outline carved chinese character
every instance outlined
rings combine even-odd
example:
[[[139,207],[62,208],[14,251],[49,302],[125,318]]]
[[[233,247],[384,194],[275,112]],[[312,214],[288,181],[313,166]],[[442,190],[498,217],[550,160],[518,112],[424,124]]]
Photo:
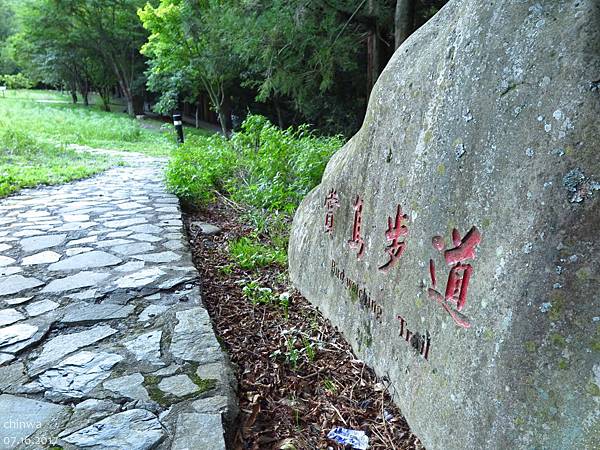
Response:
[[[453,228],[452,235],[453,248],[444,251],[444,257],[447,265],[451,267],[448,277],[444,295],[437,291],[435,265],[433,259],[430,259],[430,274],[433,287],[428,289],[428,294],[431,299],[437,301],[450,315],[456,324],[464,328],[469,328],[471,325],[460,312],[466,306],[468,287],[473,271],[471,264],[464,264],[464,261],[475,259],[475,248],[481,241],[481,236],[477,228],[474,225],[469,232],[461,239],[459,231]],[[445,247],[444,239],[439,236],[435,236],[432,240],[432,244],[437,251],[443,251]]]
[[[358,250],[357,254],[357,258],[360,259],[364,252],[364,241],[361,235],[362,219],[363,200],[358,195],[353,209],[354,209],[354,219],[352,233],[352,238],[348,242],[350,248]]]
[[[339,199],[337,193],[334,189],[331,189],[325,200],[325,206],[327,209],[325,221],[325,232],[331,236],[333,232],[334,226],[334,216],[335,208],[339,208]]]
[[[408,229],[404,222],[408,220],[408,216],[402,212],[401,205],[398,205],[394,222],[392,224],[392,218],[388,216],[388,228],[385,234],[387,242],[388,241],[392,243],[386,247],[386,251],[390,256],[390,260],[378,269],[381,271],[387,273],[391,268],[395,266],[405,250],[406,244],[405,239],[408,233]],[[404,241],[399,241],[400,238],[404,238]]]

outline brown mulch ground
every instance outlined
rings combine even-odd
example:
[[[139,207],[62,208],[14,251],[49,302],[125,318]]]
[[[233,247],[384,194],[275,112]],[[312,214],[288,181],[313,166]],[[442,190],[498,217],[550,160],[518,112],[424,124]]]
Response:
[[[349,345],[338,331],[305,299],[289,287],[285,268],[274,266],[253,272],[241,270],[235,266],[227,250],[228,241],[249,234],[253,230],[238,219],[239,213],[221,201],[207,209],[188,212],[185,216],[195,264],[201,274],[203,300],[213,320],[218,337],[235,365],[239,388],[240,415],[238,419],[240,425],[235,438],[235,449],[311,450],[316,449],[340,449],[344,448],[328,439],[326,434],[335,426],[365,431],[369,437],[369,449],[424,449],[411,432],[397,407],[392,403],[387,391],[387,383],[376,378],[372,370],[356,359]],[[242,295],[242,287],[252,280],[271,288],[275,294],[286,292],[291,294],[288,315],[277,302],[265,305],[254,305]],[[204,221],[219,226],[224,232],[215,236],[204,236],[192,225],[193,221]]]

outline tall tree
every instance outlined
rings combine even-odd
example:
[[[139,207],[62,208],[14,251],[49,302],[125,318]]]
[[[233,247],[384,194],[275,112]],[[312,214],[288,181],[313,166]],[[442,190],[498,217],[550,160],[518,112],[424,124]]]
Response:
[[[205,0],[201,1],[181,0],[161,0],[156,7],[148,4],[138,12],[145,28],[151,33],[141,52],[149,57],[149,85],[151,89],[160,91],[162,96],[158,106],[164,112],[174,108],[178,98],[197,100],[201,93],[206,93],[217,113],[223,133],[227,136],[229,109],[227,92],[231,82],[240,72],[238,60],[231,47],[227,32],[231,30],[224,25],[235,6],[235,2],[224,0]]]
[[[73,34],[79,46],[92,50],[96,57],[112,70],[127,103],[127,110],[130,115],[139,114],[142,104],[139,100],[145,83],[144,73],[144,62],[139,50],[146,38],[146,34],[137,16],[137,10],[145,4],[146,0],[52,0],[63,13],[72,19],[74,28]]]

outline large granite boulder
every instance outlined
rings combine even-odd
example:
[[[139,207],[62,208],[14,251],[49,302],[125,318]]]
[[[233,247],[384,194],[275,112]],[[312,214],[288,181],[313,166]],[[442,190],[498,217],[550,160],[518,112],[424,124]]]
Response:
[[[303,200],[294,220],[289,252],[291,278],[300,291],[342,330],[359,356],[391,382],[391,392],[411,426],[428,449],[600,449],[600,270],[600,2],[596,0],[453,0],[398,49],[374,88],[362,129],[331,159],[321,184]]]

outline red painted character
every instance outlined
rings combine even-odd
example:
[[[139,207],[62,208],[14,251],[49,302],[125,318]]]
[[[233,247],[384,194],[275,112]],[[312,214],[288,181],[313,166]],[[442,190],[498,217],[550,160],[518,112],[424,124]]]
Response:
[[[475,257],[475,248],[481,241],[481,234],[474,225],[469,232],[461,239],[458,230],[453,229],[452,234],[453,248],[444,251],[444,257],[447,265],[451,267],[444,295],[436,290],[436,282],[435,265],[433,259],[430,259],[430,272],[433,288],[428,289],[429,298],[438,302],[450,315],[456,324],[464,328],[469,328],[471,325],[460,312],[465,307],[469,282],[474,268],[469,264],[464,264],[464,261],[474,259]],[[439,236],[435,236],[432,240],[432,244],[437,251],[443,251],[445,246],[443,238]]]
[[[350,248],[354,249],[358,249],[357,258],[360,259],[364,252],[364,241],[361,235],[362,217],[363,201],[358,195],[353,209],[354,209],[354,221],[353,225],[352,238],[348,242]]]
[[[325,205],[327,209],[325,221],[325,232],[331,236],[333,232],[334,226],[334,216],[335,208],[339,208],[339,199],[337,193],[334,189],[331,189],[325,200]]]
[[[390,245],[386,247],[386,251],[390,256],[390,260],[378,269],[381,271],[387,273],[391,268],[395,266],[405,250],[406,244],[405,238],[408,236],[408,229],[404,222],[408,220],[408,216],[402,212],[401,205],[398,204],[394,224],[392,224],[392,218],[388,216],[388,228],[385,234],[387,241],[391,241]],[[404,238],[403,242],[399,242],[400,238]]]

